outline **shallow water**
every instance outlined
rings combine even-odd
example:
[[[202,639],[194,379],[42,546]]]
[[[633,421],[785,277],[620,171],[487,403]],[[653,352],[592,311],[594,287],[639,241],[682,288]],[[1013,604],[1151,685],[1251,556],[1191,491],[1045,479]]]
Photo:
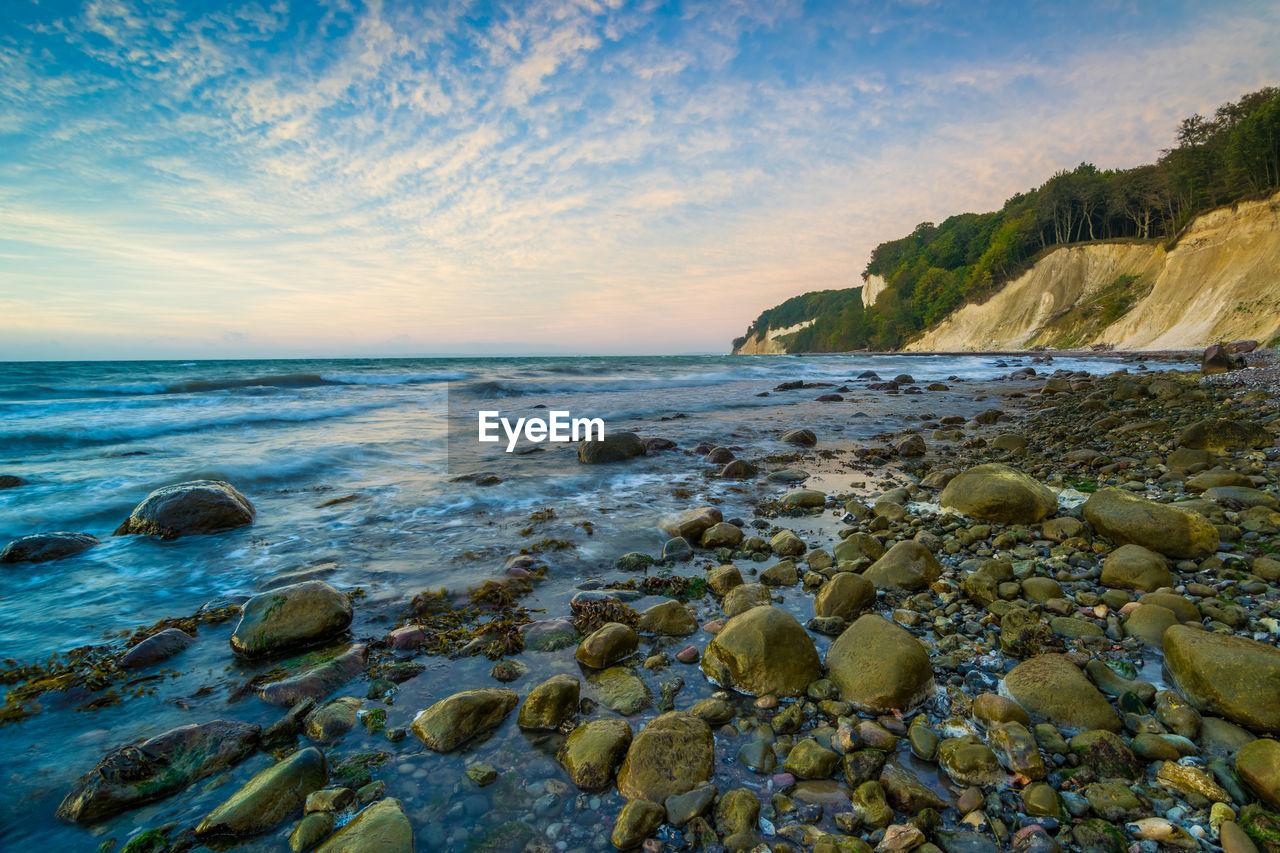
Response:
[[[634,549],[657,554],[665,537],[653,525],[658,515],[709,499],[720,501],[726,517],[749,517],[753,500],[782,486],[724,481],[688,450],[701,441],[740,447],[746,459],[787,453],[777,436],[788,427],[810,426],[828,446],[898,430],[922,415],[973,414],[998,403],[968,385],[1030,364],[1028,358],[981,356],[702,357],[343,360],[0,364],[0,474],[18,474],[30,484],[0,493],[0,542],[39,531],[85,531],[103,543],[66,561],[4,569],[0,597],[0,657],[26,662],[89,643],[118,642],[120,634],[165,617],[187,615],[218,595],[255,592],[305,572],[342,588],[363,587],[353,635],[379,637],[408,599],[424,588],[466,589],[501,573],[505,558],[542,536],[568,540],[574,547],[547,556],[550,574],[527,603],[561,616],[576,583],[611,569],[616,556]],[[0,805],[4,841],[47,839],[72,850],[97,847],[87,831],[59,825],[51,815],[69,782],[113,746],[185,723],[225,717],[269,724],[281,713],[252,698],[230,703],[230,690],[256,670],[231,658],[228,625],[202,627],[197,643],[170,665],[181,672],[150,684],[156,693],[99,711],[75,711],[85,696],[46,700],[43,714],[0,729],[0,762],[12,793]],[[473,793],[488,805],[433,788],[439,778],[454,778],[473,751],[501,769],[522,765],[520,780],[557,777],[553,745],[534,746],[546,760],[529,763],[526,737],[509,721],[486,743],[455,757],[426,754],[414,737],[396,746],[356,728],[342,749],[388,750],[394,756],[379,774],[419,827],[421,849],[455,848],[454,825],[522,818],[528,807],[517,803],[506,817],[491,788]],[[515,417],[539,414],[538,405],[605,420],[607,431],[628,430],[675,440],[681,449],[613,465],[582,466],[572,445],[541,445],[542,452],[511,456],[447,434],[446,416],[484,406]],[[171,542],[109,535],[147,493],[160,486],[200,478],[227,479],[254,502],[259,516],[250,528]],[[428,672],[402,686],[387,725],[405,725],[417,711],[454,690],[490,683],[487,660],[427,660]],[[101,824],[94,834],[125,839],[139,828],[170,820],[193,823],[235,788],[225,783],[203,794],[199,788]],[[955,377],[949,391],[899,395],[865,391],[865,369],[887,379],[905,371],[921,384]],[[577,671],[571,652],[524,656],[531,672],[511,686],[522,694],[555,671]],[[848,386],[844,403],[815,403],[812,398],[835,387],[771,393],[775,384],[796,379]],[[1033,365],[1042,371],[1063,368],[1107,372],[1134,363],[1110,357]],[[689,668],[679,706],[710,692],[702,677]],[[548,507],[558,516],[522,537],[531,512]],[[260,754],[229,774],[237,785],[267,760]],[[486,471],[504,480],[486,487],[453,478]],[[575,791],[563,797],[567,816],[580,813]],[[270,836],[246,848],[279,849],[280,837]]]

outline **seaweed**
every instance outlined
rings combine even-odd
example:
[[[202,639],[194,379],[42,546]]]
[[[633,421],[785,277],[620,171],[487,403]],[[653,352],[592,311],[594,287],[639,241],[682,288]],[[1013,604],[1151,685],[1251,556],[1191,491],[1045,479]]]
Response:
[[[573,626],[583,635],[590,634],[608,622],[617,622],[635,628],[639,623],[640,615],[636,610],[614,599],[577,599],[570,602]]]

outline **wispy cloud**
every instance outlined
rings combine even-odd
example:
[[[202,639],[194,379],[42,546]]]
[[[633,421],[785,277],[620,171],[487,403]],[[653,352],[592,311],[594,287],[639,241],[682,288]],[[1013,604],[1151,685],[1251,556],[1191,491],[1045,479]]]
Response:
[[[94,0],[59,18],[32,2],[0,25],[0,295],[0,357],[214,353],[446,352],[458,348],[635,351],[721,350],[761,309],[803,290],[854,284],[871,247],[927,219],[997,205],[1004,197],[1085,159],[1104,167],[1134,165],[1168,145],[1176,119],[1280,78],[1280,13],[1266,4],[1242,3],[1215,14],[1142,15],[1083,5],[1068,29],[1010,25],[1008,10],[948,12],[943,3],[871,3],[815,8],[797,3],[686,2],[677,11],[656,3],[554,0],[505,5],[459,0],[418,7],[387,2],[315,4],[255,3],[192,14],[185,3]]]

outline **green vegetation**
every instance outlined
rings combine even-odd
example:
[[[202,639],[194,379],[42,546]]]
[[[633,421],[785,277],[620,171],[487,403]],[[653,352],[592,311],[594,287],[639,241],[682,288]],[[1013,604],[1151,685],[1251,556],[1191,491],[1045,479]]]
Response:
[[[1271,86],[1219,107],[1211,119],[1195,114],[1179,124],[1176,147],[1165,151],[1156,163],[1125,170],[1101,170],[1085,162],[1071,171],[1061,170],[1038,188],[1008,199],[1000,211],[954,215],[939,224],[923,222],[909,235],[875,247],[862,277],[881,276],[888,286],[871,308],[863,308],[860,288],[814,292],[798,296],[762,313],[735,345],[760,331],[787,327],[816,317],[815,322],[783,340],[789,352],[895,349],[966,303],[983,301],[1055,246],[1097,240],[1174,240],[1193,216],[1212,208],[1268,193],[1280,187],[1280,89]],[[1136,299],[1127,294],[1134,281],[1117,280],[1093,301],[1090,319],[1105,326],[1124,314]]]

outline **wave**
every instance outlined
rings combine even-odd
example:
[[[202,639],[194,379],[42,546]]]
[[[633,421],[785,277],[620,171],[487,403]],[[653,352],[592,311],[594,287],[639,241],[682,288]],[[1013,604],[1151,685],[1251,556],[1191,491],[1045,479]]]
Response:
[[[715,386],[730,383],[775,378],[778,371],[768,368],[748,367],[750,368],[660,377],[630,377],[621,375],[599,376],[588,379],[545,382],[508,380],[503,379],[479,381],[457,386],[453,389],[478,398],[518,397],[540,394],[591,394]]]
[[[220,416],[182,420],[168,420],[137,425],[84,426],[76,425],[65,430],[35,431],[0,430],[0,443],[4,444],[7,451],[79,447],[126,442],[169,435],[175,435],[242,426],[305,423],[349,416],[391,407],[400,404],[381,402],[377,403],[313,408],[299,411],[283,410],[254,410],[229,413]]]
[[[462,380],[471,378],[471,374],[461,371],[421,373],[371,373],[335,374],[331,373],[321,374],[322,378],[334,384],[347,385],[408,385]]]

